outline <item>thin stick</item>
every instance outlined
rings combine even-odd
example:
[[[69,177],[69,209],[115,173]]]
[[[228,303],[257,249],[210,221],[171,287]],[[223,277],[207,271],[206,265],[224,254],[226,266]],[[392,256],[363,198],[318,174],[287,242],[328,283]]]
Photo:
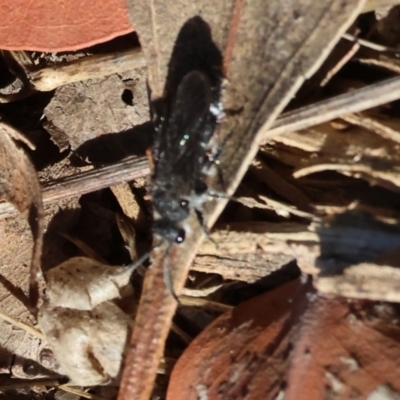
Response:
[[[89,79],[93,79],[122,72],[129,71],[146,66],[146,61],[140,48],[134,48],[124,51],[120,51],[109,54],[104,54],[89,56],[60,65],[50,66],[37,70],[29,71],[31,85],[35,90],[42,91],[50,91],[55,89],[60,86],[71,83]]]
[[[368,40],[362,39],[348,33],[345,33],[341,36],[345,39],[353,42],[358,43],[363,46],[371,49],[376,51],[387,52],[387,51],[398,52],[398,49],[396,49],[392,47],[384,46],[380,44],[372,42]]]
[[[0,382],[0,391],[4,393],[6,391],[11,390],[15,390],[23,388],[31,388],[35,386],[39,386],[58,387],[60,386],[58,379],[54,378],[32,379],[20,379],[10,378],[5,381]]]
[[[262,136],[261,142],[266,142],[281,134],[300,130],[338,118],[342,115],[359,112],[400,99],[400,77],[395,77],[390,79],[328,99],[299,109],[292,112],[284,113],[272,126],[269,130],[264,132]]]
[[[0,319],[4,320],[12,324],[13,325],[18,327],[22,329],[36,337],[42,340],[45,340],[45,336],[42,333],[42,332],[35,328],[22,322],[17,320],[10,316],[0,311]]]
[[[69,386],[65,385],[59,385],[58,388],[66,392],[71,393],[84,398],[91,400],[103,400],[103,398],[98,396],[87,393],[81,390],[74,387]]]
[[[143,157],[129,157],[114,164],[73,175],[45,183],[42,186],[43,204],[46,205],[70,198],[106,188],[113,185],[133,180],[150,174],[147,158]],[[0,219],[11,216],[17,212],[15,208],[9,203],[0,203]]]

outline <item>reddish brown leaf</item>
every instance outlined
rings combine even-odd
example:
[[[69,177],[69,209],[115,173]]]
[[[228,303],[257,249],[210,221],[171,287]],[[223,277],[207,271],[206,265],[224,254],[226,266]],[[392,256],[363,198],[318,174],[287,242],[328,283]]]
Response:
[[[303,399],[324,399],[328,398],[343,399],[365,399],[382,386],[387,385],[396,391],[400,392],[400,383],[398,377],[400,369],[400,328],[394,314],[388,318],[382,317],[378,319],[379,311],[383,308],[393,311],[392,307],[388,304],[374,304],[369,302],[356,300],[352,301],[343,298],[333,297],[319,297],[312,303],[302,319],[291,356],[290,368],[287,374],[288,388],[286,394],[286,400]]]
[[[0,0],[0,13],[2,17],[2,23],[0,27],[0,48],[12,50],[33,50],[51,52],[76,50],[109,40],[117,36],[125,34],[133,30],[128,20],[126,5],[124,0],[93,1],[63,0],[52,2],[44,0],[18,0],[12,1]]]
[[[289,335],[294,324],[302,313],[307,302],[306,292],[311,290],[310,284],[303,285],[300,280],[295,280],[273,291],[249,300],[217,319],[196,338],[181,357],[173,370],[168,391],[168,399],[180,400],[198,399],[202,391],[207,393],[208,399],[244,398],[244,393],[249,393],[247,399],[258,399],[275,398],[284,379],[284,373],[287,367],[287,354],[290,347]]]
[[[350,301],[342,298],[324,297],[316,293],[309,283],[305,284],[299,279],[263,295],[249,300],[217,319],[194,340],[179,360],[172,373],[167,399],[197,399],[204,395],[210,400],[231,398],[240,399],[275,399],[279,392],[285,393],[285,399],[365,399],[384,385],[389,385],[394,391],[400,391],[398,372],[400,368],[400,327],[388,319],[377,315],[378,305],[360,300]],[[395,315],[388,313],[392,320]],[[393,311],[388,304],[387,309]]]

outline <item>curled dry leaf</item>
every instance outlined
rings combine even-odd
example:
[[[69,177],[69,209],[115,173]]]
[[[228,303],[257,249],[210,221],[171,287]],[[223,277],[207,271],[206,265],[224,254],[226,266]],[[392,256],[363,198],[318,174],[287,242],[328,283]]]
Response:
[[[132,270],[126,267],[113,267],[85,257],[74,257],[47,272],[47,287],[46,291],[49,304],[54,307],[58,307],[69,308],[77,310],[91,310],[98,305],[103,302],[120,297],[120,290],[128,284]]]
[[[0,180],[0,198],[12,203],[18,210],[28,221],[30,225],[33,237],[34,243],[31,262],[30,295],[32,305],[35,306],[38,298],[37,282],[40,272],[40,259],[42,251],[43,233],[43,212],[41,191],[39,181],[34,167],[25,153],[12,139],[10,133],[11,131],[13,137],[18,137],[21,135],[11,127],[0,121],[0,161],[1,165]]]
[[[54,354],[62,369],[74,385],[91,386],[109,383],[111,379],[117,376],[121,367],[122,356],[129,328],[130,317],[112,302],[104,302],[90,311],[79,311],[61,307],[51,308],[42,308],[39,323]]]
[[[47,277],[47,298],[40,309],[38,317],[39,325],[62,369],[74,384],[85,386],[104,384],[117,377],[121,366],[122,356],[130,326],[131,317],[111,301],[120,297],[120,290],[127,286],[132,270],[125,267],[118,268],[105,265],[85,257],[77,257],[66,261],[48,272]]]
[[[248,301],[219,317],[192,342],[175,366],[171,376],[167,399],[184,400],[203,398],[211,400],[232,398],[239,399],[274,399],[285,394],[285,399],[323,399],[330,398],[347,399],[356,393],[356,398],[366,398],[385,383],[398,392],[400,388],[397,376],[400,365],[400,327],[392,322],[398,318],[398,312],[388,304],[377,305],[369,302],[318,295],[304,277]]]

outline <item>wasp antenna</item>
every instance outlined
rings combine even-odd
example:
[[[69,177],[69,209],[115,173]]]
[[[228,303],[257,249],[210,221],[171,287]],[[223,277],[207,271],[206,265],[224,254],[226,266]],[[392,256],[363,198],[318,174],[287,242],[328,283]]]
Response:
[[[123,275],[127,273],[128,270],[130,272],[128,273],[133,273],[141,264],[149,258],[151,252],[154,248],[151,251],[146,253],[140,257],[140,258],[124,267],[123,268],[122,270],[112,275],[116,276]],[[156,245],[155,249],[157,247]]]
[[[146,253],[143,255],[138,259],[132,263],[128,265],[127,266],[126,268],[131,270],[131,272],[133,272],[145,261],[149,258],[150,254],[153,249],[151,251]]]

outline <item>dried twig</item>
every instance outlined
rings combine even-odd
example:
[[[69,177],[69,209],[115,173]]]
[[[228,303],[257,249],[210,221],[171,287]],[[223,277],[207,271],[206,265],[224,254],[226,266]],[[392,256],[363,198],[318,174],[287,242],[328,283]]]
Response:
[[[394,101],[400,98],[400,77],[396,77],[347,93],[298,109],[294,111],[283,114],[268,131],[264,131],[261,142],[266,142],[281,134],[300,130],[338,118],[346,114],[360,112],[384,104]]]
[[[76,196],[78,196],[98,190],[100,190],[119,183],[126,182],[148,175],[149,171],[148,163],[146,157],[129,157],[114,164],[98,168],[52,181],[42,185],[43,203],[45,205],[53,203]],[[8,203],[0,203],[0,218],[5,218],[17,213],[12,205]]]
[[[24,85],[19,93],[6,95],[0,95],[0,103],[5,103],[22,99],[30,95],[36,91],[50,91],[55,89],[60,86],[84,80],[98,78],[116,73],[120,73],[146,66],[146,62],[143,56],[140,47],[128,50],[105,54],[90,56],[62,64],[40,68],[34,65],[28,53],[22,51],[4,52],[5,58],[10,58],[17,62],[24,75],[20,77]]]
[[[12,317],[0,311],[0,319],[1,319],[8,322],[17,327],[22,329],[28,333],[42,340],[45,340],[45,336],[42,333],[42,332],[35,328],[20,321],[19,321]]]

